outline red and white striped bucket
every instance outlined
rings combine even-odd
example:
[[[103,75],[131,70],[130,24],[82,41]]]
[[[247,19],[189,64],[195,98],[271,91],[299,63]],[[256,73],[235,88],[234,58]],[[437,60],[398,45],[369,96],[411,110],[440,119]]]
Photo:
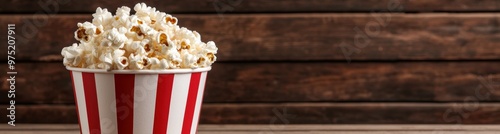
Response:
[[[138,71],[126,70],[116,70],[110,71],[67,67],[72,77],[75,101],[79,119],[80,129],[82,134],[196,134],[203,94],[207,73],[212,68],[161,70],[142,70]]]

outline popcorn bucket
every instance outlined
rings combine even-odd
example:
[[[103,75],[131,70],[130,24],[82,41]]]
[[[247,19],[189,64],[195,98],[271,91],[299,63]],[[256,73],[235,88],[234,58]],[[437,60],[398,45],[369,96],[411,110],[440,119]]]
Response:
[[[111,71],[92,69],[88,69],[67,67],[70,72],[72,78],[76,108],[78,115],[80,129],[80,133],[85,134],[189,134],[195,134],[197,128],[204,89],[207,73],[211,68],[159,70],[115,70]]]

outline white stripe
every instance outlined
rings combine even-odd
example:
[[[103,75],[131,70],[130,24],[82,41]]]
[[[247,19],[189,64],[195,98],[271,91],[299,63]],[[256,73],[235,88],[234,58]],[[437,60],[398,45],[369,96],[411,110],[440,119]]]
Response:
[[[174,76],[172,93],[170,106],[169,109],[169,113],[167,127],[167,133],[170,134],[180,134],[182,130],[182,128],[187,99],[188,92],[191,75],[190,73],[186,74],[175,74]]]
[[[135,75],[134,98],[134,114],[133,119],[134,117],[133,128],[134,134],[149,134],[153,133],[154,114],[155,110],[156,95],[158,79],[158,74],[152,75]]]
[[[191,134],[195,134],[196,132],[197,127],[198,123],[201,106],[202,102],[203,96],[206,80],[207,72],[202,72],[200,78],[199,86],[198,90],[197,99],[196,101],[194,115],[191,127]]]
[[[85,97],[83,82],[82,74],[83,73],[79,72],[72,71],[73,73],[74,84],[75,88],[77,104],[78,108],[80,123],[82,134],[89,134],[89,124],[87,116],[86,102]]]
[[[118,134],[117,127],[116,101],[115,96],[115,92],[114,75],[112,74],[102,74],[96,73],[95,76],[96,89],[98,104],[100,123],[101,132],[105,134]]]

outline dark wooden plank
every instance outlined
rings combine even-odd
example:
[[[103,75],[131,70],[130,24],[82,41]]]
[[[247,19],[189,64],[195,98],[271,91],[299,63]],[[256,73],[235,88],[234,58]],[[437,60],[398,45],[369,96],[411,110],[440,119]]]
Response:
[[[475,105],[471,104],[423,103],[308,103],[288,104],[204,104],[200,120],[201,123],[234,124],[248,123],[251,124],[312,124],[455,124],[459,123],[468,124],[496,124],[500,121],[496,112],[500,110],[500,105],[496,103],[491,104],[479,104]]]
[[[203,104],[200,117],[200,124],[268,124],[272,125],[283,124],[454,124],[458,123],[469,124],[496,124],[500,123],[500,118],[497,117],[500,110],[500,104],[496,103],[481,104],[459,103],[455,104],[443,103],[295,103],[273,104],[236,104]],[[77,123],[77,117],[75,107],[70,105],[16,105],[16,123]],[[1,110],[0,114],[6,115],[7,110]],[[5,105],[0,105],[2,107],[8,107]]]
[[[312,63],[305,63],[215,63],[208,76],[204,101],[213,103],[220,102],[304,102],[347,101],[351,102],[391,101],[422,102],[434,101],[445,102],[462,102],[474,97],[479,101],[500,101],[500,75],[499,62],[430,62],[376,63],[372,62],[364,63],[332,63],[324,62]],[[22,104],[74,104],[73,95],[69,74],[61,63],[21,63],[16,65],[19,73],[16,77],[17,96],[16,101]],[[8,83],[2,81],[1,91],[8,91]],[[8,99],[2,96],[0,103],[6,104]],[[5,74],[0,79],[8,79]],[[0,65],[6,71],[6,65]],[[487,87],[491,86],[491,91]],[[489,97],[484,96],[489,93]]]
[[[459,125],[451,124],[379,124],[375,125],[371,124],[288,124],[284,126],[282,124],[279,130],[274,130],[277,131],[335,131],[394,131],[398,130],[415,131],[430,131],[434,130],[441,131],[500,131],[500,126],[496,124],[463,124]],[[79,125],[75,123],[76,124],[35,124],[23,123],[18,126],[14,127],[4,124],[0,124],[0,130],[29,131],[34,131],[38,130],[47,131],[75,130],[79,130]],[[203,131],[258,131],[269,127],[269,124],[199,124],[198,130]]]
[[[394,8],[389,8],[388,5],[394,3],[400,3],[402,10],[391,10],[392,11],[408,11],[412,12],[417,11],[421,12],[424,11],[500,11],[500,5],[498,1],[494,0],[406,0],[201,0],[186,0],[182,1],[168,0],[144,0],[142,1],[161,10],[174,13],[227,13],[231,12],[238,13],[269,12],[347,12],[351,11],[360,12],[383,11],[387,11]],[[45,3],[56,3],[58,9],[58,13],[93,13],[97,7],[104,7],[113,10],[120,6],[132,6],[138,1],[111,1],[89,0],[84,1],[70,0],[50,0]],[[22,1],[16,0],[8,0],[5,7],[2,7],[0,11],[10,13],[25,13],[46,12],[43,7],[53,10],[57,9],[51,5],[45,6],[37,1],[32,1],[26,0]]]
[[[435,130],[440,131],[500,131],[500,128],[498,124],[463,124],[459,125],[453,124],[375,124],[312,124],[284,124],[279,126],[279,130],[274,131],[313,131],[315,130],[320,131],[395,131],[399,130],[414,131],[431,131]],[[269,124],[201,124],[198,128],[199,130],[208,131],[243,131],[257,131],[270,127]],[[56,124],[55,127],[66,126],[66,124],[62,125]],[[38,128],[47,128],[46,125],[42,125]],[[36,127],[30,124],[24,128],[31,127]],[[2,127],[0,124],[0,130]]]
[[[477,98],[481,101],[500,101],[500,95],[498,91],[500,85],[500,69],[495,68],[497,64],[493,62],[421,62],[399,63],[378,63],[374,62],[362,63],[333,63],[323,62],[319,63],[307,62],[305,63],[255,63],[215,64],[213,70],[209,74],[209,82],[205,93],[206,101],[213,102],[290,102],[313,101],[317,102],[330,101],[352,101],[356,102],[385,101],[456,101],[463,102],[467,97]],[[490,97],[483,97],[489,91]],[[483,85],[485,88],[476,88]]]
[[[373,134],[421,134],[435,133],[442,134],[495,134],[499,132],[499,125],[479,125],[475,124],[471,125],[437,124],[426,124],[422,125],[410,124],[385,124],[369,125],[351,124],[347,125],[341,124],[293,124],[282,125],[256,124],[199,124],[197,130],[198,130],[197,134],[252,134],[261,133],[284,134],[327,134],[336,133],[359,134],[364,134],[368,133]],[[0,124],[0,133],[17,134],[31,134],[35,133],[40,134],[79,134],[79,124],[21,124],[14,127],[4,124]]]
[[[74,104],[74,99],[72,85],[70,76],[69,71],[66,70],[62,64],[56,63],[35,63],[31,64],[23,63],[19,63],[15,65],[16,67],[17,75],[15,75],[16,80],[15,87],[15,99],[16,103],[21,104],[23,103],[28,104],[36,103],[39,104],[50,103],[63,104]],[[6,95],[10,89],[10,85],[9,81],[2,81],[1,86],[1,91],[4,91]],[[10,100],[6,97],[2,97],[0,100],[2,104],[8,104]],[[6,75],[2,75],[1,79],[9,79],[10,76]],[[0,66],[4,68],[3,70],[7,71],[7,65],[3,64]]]
[[[22,123],[78,123],[78,119],[75,107],[74,105],[25,105],[15,104],[15,124]],[[0,114],[4,115],[1,119],[6,122],[11,120],[5,115],[10,115],[10,110],[0,110]],[[6,108],[11,107],[8,105],[0,105],[2,108]]]
[[[492,60],[500,58],[498,43],[500,37],[498,25],[500,21],[496,14],[480,14],[378,14],[382,15],[391,15],[391,20],[386,27],[381,26],[380,33],[366,34],[369,42],[365,44],[364,34],[358,33],[354,29],[359,28],[364,31],[365,26],[378,25],[376,18],[369,14],[290,14],[268,15],[226,15],[224,19],[219,19],[217,15],[179,15],[180,25],[200,32],[204,41],[214,40],[219,48],[218,61],[263,61],[330,60],[346,61],[346,57],[355,60]],[[27,60],[46,61],[61,60],[60,51],[64,46],[68,46],[77,41],[73,37],[73,33],[76,28],[76,23],[86,20],[91,20],[90,15],[59,15],[48,18],[47,25],[35,26],[37,33],[33,34],[25,22],[33,22],[32,15],[6,15],[0,17],[0,25],[11,23],[17,24],[17,50],[16,57],[20,60]],[[6,40],[6,32],[0,32],[0,40]],[[34,16],[36,20],[44,20],[42,16]],[[343,53],[343,49],[347,51],[356,51],[351,54]],[[0,51],[0,55],[6,55],[7,51]]]

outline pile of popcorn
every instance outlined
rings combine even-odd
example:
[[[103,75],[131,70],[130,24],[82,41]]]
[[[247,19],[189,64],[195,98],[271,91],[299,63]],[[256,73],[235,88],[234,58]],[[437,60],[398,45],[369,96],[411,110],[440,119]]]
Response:
[[[199,33],[177,25],[178,21],[177,18],[163,12],[159,12],[154,8],[150,7],[143,3],[135,4],[134,9],[136,13],[132,15],[130,13],[130,8],[125,6],[118,8],[114,16],[106,9],[97,8],[96,13],[94,13],[92,22],[77,23],[79,28],[75,31],[74,36],[80,43],[75,43],[71,46],[63,48],[61,54],[64,58],[63,62],[65,66],[94,69],[119,70],[163,69],[190,68],[209,67],[216,59],[215,55],[218,49],[212,40],[206,43],[202,42]]]

